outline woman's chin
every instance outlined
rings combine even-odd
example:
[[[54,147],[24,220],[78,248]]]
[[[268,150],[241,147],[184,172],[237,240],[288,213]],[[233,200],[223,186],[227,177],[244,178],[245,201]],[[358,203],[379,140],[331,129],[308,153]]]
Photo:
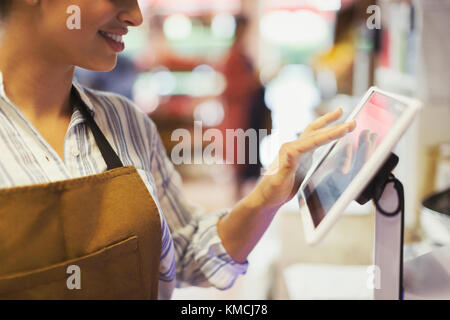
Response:
[[[100,59],[91,60],[90,62],[84,65],[79,65],[81,68],[93,71],[100,72],[108,72],[114,69],[117,63],[117,55],[115,55],[100,60]]]

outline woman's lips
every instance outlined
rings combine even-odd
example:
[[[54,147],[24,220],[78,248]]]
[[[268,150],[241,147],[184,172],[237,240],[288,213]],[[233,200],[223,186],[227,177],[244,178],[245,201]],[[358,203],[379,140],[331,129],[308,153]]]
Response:
[[[118,53],[123,51],[126,48],[122,39],[122,35],[119,35],[110,33],[103,31],[99,31],[99,33],[105,40],[107,42],[114,52]]]

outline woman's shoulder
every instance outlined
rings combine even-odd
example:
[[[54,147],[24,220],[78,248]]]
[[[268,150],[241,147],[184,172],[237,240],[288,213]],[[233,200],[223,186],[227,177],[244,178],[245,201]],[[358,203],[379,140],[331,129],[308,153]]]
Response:
[[[123,115],[128,117],[131,116],[140,120],[144,123],[149,125],[153,128],[155,126],[153,122],[150,117],[135,104],[132,100],[127,97],[117,93],[106,91],[99,90],[91,88],[78,84],[84,91],[89,100],[92,102],[94,109],[100,108],[109,113],[118,114]]]
[[[108,91],[104,91],[87,87],[78,83],[76,84],[81,87],[85,94],[95,107],[96,105],[100,105],[105,108],[126,108],[130,109],[134,112],[143,113],[130,99],[120,94]]]
[[[98,125],[108,129],[113,129],[116,133],[123,138],[131,139],[137,144],[139,141],[153,145],[153,139],[159,135],[158,130],[156,125],[150,117],[143,111],[130,99],[122,95],[113,92],[103,91],[81,86],[87,98],[91,103],[94,109],[95,117],[99,121]]]

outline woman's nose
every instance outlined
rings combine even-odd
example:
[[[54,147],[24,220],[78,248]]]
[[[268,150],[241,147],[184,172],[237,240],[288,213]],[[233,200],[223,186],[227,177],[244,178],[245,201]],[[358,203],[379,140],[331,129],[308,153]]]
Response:
[[[123,7],[121,11],[118,16],[119,21],[127,25],[128,26],[136,26],[134,27],[141,25],[143,21],[143,18],[141,10],[138,3],[138,0],[123,0]]]

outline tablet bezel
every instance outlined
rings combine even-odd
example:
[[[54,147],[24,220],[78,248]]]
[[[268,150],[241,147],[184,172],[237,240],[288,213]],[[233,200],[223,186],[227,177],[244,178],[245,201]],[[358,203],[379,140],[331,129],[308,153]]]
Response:
[[[304,194],[304,189],[309,181],[311,176],[322,162],[332,148],[339,140],[329,144],[316,162],[309,170],[304,180],[301,185],[297,195],[305,234],[306,242],[311,245],[315,245],[319,243],[343,215],[345,210],[352,200],[357,198],[364,189],[387,158],[396,144],[407,129],[422,106],[421,102],[417,100],[399,95],[387,92],[376,87],[371,87],[366,93],[345,121],[350,122],[356,117],[373,93],[378,93],[397,100],[407,105],[406,109],[397,121],[394,126],[383,140],[346,189],[317,226],[315,228]]]

